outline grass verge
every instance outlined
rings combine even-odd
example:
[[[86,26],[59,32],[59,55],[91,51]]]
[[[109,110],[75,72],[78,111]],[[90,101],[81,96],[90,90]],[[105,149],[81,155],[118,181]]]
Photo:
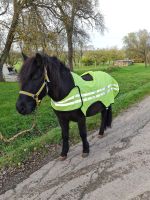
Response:
[[[41,151],[41,153],[46,153],[46,148],[44,147],[48,144],[56,144],[61,143],[61,138],[60,129],[56,118],[50,106],[50,102],[49,98],[45,98],[40,107],[38,111],[37,118],[37,126],[34,130],[23,137],[19,138],[10,144],[0,143],[0,169],[6,167],[20,165],[20,163],[25,161],[32,153],[34,151]],[[122,111],[128,108],[128,107],[144,98],[145,96],[150,94],[150,68],[145,69],[143,65],[135,65],[125,68],[121,68],[107,69],[110,73],[118,82],[120,86],[120,92],[116,99],[115,103],[113,106],[113,115],[116,116]],[[1,115],[0,120],[0,132],[2,132],[4,136],[9,138],[14,135],[19,131],[29,128],[31,125],[33,116],[23,117],[18,114],[15,109],[15,104],[18,94],[18,84],[14,83],[0,83],[0,93],[4,95],[0,95],[0,111]],[[75,144],[80,140],[76,124],[71,122],[70,127],[70,135],[71,143]],[[92,130],[99,127],[99,115],[96,116],[87,119],[88,130]],[[79,70],[75,72],[80,74],[85,71]]]

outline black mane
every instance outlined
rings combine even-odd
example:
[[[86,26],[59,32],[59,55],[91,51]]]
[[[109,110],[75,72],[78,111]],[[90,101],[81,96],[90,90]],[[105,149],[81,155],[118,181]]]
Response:
[[[46,55],[43,55],[44,62],[46,66],[50,66],[50,65],[54,67],[55,69],[67,72],[70,72],[70,69],[67,67],[66,67],[65,63],[64,63],[61,61],[55,56],[53,56],[51,57],[45,54]]]
[[[54,90],[52,91],[55,93],[48,94],[56,101],[58,101],[64,98],[70,91],[74,86],[74,81],[70,72],[70,69],[66,67],[66,65],[58,59],[56,58],[58,57],[50,57],[46,55],[44,57],[44,62],[47,69],[48,74],[50,78],[51,83],[50,84],[50,91]],[[55,91],[54,89],[55,87]]]

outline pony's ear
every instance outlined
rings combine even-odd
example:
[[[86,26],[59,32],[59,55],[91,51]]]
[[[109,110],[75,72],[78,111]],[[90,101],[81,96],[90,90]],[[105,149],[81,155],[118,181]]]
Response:
[[[37,66],[42,66],[43,62],[43,58],[41,54],[40,53],[36,53],[36,56],[35,56],[37,64],[39,65]]]
[[[21,53],[22,53],[23,60],[26,61],[28,57],[29,56],[25,55],[22,51]]]

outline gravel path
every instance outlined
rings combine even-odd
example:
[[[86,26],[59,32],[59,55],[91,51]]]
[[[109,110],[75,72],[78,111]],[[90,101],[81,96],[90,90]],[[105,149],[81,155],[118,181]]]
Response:
[[[14,190],[10,190],[0,196],[0,200],[56,200],[54,199],[63,200],[81,200],[79,199],[88,200],[128,200],[126,199],[137,200],[150,199],[150,97],[148,97],[141,102],[120,115],[114,120],[112,129],[106,130],[106,136],[102,139],[98,139],[96,133],[89,137],[91,152],[89,157],[83,159],[81,156],[81,143],[73,147],[68,155],[68,159],[62,162],[58,160],[53,160],[34,173],[27,179],[18,185]]]

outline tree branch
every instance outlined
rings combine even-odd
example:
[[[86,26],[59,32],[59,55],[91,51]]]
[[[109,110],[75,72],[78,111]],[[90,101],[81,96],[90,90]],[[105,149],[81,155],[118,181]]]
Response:
[[[6,7],[4,11],[0,13],[0,16],[5,14],[7,11],[9,6],[9,2],[8,2]]]

